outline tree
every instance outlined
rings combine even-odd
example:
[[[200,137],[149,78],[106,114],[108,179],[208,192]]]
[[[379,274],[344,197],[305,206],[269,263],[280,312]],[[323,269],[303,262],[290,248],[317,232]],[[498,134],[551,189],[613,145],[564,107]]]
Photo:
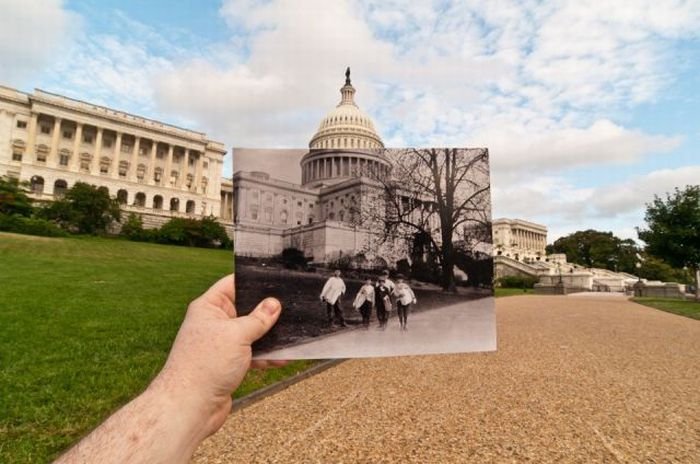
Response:
[[[31,215],[33,211],[30,198],[28,197],[25,183],[20,183],[17,178],[0,177],[0,214],[13,215],[15,214],[27,217]]]
[[[114,220],[119,222],[121,218],[118,200],[110,197],[107,189],[82,182],[78,182],[67,191],[63,199],[55,201],[41,211],[41,215],[57,222],[66,229],[79,233],[91,234],[104,233]]]
[[[636,255],[640,250],[632,239],[621,239],[610,232],[603,232],[590,229],[583,231],[578,231],[558,239],[551,245],[547,247],[547,253],[565,253],[569,262],[589,267],[609,269],[618,272],[635,273]]]
[[[667,193],[665,199],[655,195],[653,202],[646,205],[645,220],[647,224],[647,229],[638,229],[638,237],[646,243],[646,252],[665,261],[676,268],[688,268],[693,270],[695,274],[696,290],[696,299],[700,301],[700,185],[687,186],[682,190],[676,188],[673,194]]]
[[[414,243],[416,236],[428,242],[429,247],[438,258],[440,270],[440,283],[444,290],[455,291],[454,267],[456,263],[456,242],[462,240],[463,230],[478,224],[487,224],[490,219],[490,198],[488,149],[434,149],[421,149],[385,150],[385,154],[393,168],[389,171],[379,170],[371,173],[371,178],[375,180],[381,192],[369,207],[360,207],[362,219],[381,224],[377,229],[381,242],[394,242],[398,240],[406,244]]]

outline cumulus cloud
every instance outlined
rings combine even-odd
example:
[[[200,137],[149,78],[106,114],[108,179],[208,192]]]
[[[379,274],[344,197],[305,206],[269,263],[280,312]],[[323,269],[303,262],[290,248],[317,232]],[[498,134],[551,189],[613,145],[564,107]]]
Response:
[[[661,169],[638,175],[634,175],[623,181],[592,187],[580,187],[563,177],[533,175],[519,180],[494,186],[493,193],[494,201],[501,205],[499,215],[528,218],[541,221],[550,226],[550,242],[564,234],[579,230],[583,227],[610,230],[622,237],[637,239],[634,227],[643,225],[645,205],[653,201],[655,195],[662,196],[678,187],[697,184],[700,177],[700,166],[686,166],[670,169]]]
[[[58,54],[70,46],[81,26],[79,17],[65,10],[60,0],[0,0],[0,61],[0,81],[10,85],[20,85],[26,79],[31,79],[53,61]]]

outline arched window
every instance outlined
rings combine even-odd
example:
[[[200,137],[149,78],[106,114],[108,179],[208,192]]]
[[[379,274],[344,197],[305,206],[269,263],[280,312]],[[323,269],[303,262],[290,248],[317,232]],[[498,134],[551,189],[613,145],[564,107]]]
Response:
[[[63,197],[64,196],[67,189],[67,182],[64,180],[60,179],[55,181],[54,186],[53,194],[55,199],[59,199]]]
[[[163,207],[163,197],[160,195],[155,195],[153,199],[153,209],[157,210],[161,210]]]
[[[119,189],[117,193],[117,199],[119,204],[124,205],[128,203],[128,192],[123,189]]]
[[[342,223],[344,220],[345,213],[344,210],[340,210],[342,211],[339,211],[339,219]]]
[[[134,206],[143,207],[145,207],[146,201],[146,197],[145,193],[141,192],[138,192],[135,197],[134,204]]]
[[[194,214],[195,212],[195,202],[192,200],[188,200],[186,203],[186,213],[190,214]]]
[[[280,222],[284,224],[287,224],[288,220],[288,212],[285,210],[283,210],[280,214]]]
[[[172,198],[170,201],[170,211],[175,211],[175,212],[179,211],[179,199],[177,198]]]
[[[41,195],[43,193],[44,187],[44,181],[43,177],[39,176],[33,176],[30,181],[31,188],[31,192],[37,195]]]

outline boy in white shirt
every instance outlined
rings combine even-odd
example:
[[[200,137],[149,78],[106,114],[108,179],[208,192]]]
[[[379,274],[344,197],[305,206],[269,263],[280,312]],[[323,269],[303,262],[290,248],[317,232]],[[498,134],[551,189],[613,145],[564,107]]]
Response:
[[[396,297],[396,302],[397,310],[401,326],[401,330],[407,330],[407,318],[409,306],[418,302],[413,291],[407,283],[405,283],[402,275],[397,275],[397,283],[394,290],[394,294]]]
[[[340,277],[341,273],[340,270],[335,270],[334,275],[329,278],[325,284],[320,295],[321,301],[325,302],[326,306],[328,320],[331,325],[333,324],[333,315],[337,319],[341,327],[347,327],[340,306],[340,297],[345,293],[346,289],[344,282]]]
[[[362,317],[362,322],[365,329],[369,328],[371,314],[374,303],[375,296],[371,278],[369,277],[365,279],[365,284],[360,289],[357,294],[353,304],[353,307],[361,313]]]

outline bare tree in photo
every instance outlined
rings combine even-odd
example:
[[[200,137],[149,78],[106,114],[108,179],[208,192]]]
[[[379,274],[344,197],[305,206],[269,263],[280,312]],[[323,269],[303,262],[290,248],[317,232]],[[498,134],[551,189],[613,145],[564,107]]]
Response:
[[[378,245],[403,241],[404,244],[422,242],[434,252],[438,259],[441,286],[448,291],[455,291],[456,286],[454,270],[456,249],[455,242],[464,240],[468,231],[488,230],[490,218],[488,149],[438,148],[385,150],[384,154],[393,166],[390,171],[370,172],[364,173],[373,180],[377,193],[374,200],[359,206],[360,219],[365,227],[371,227]]]

